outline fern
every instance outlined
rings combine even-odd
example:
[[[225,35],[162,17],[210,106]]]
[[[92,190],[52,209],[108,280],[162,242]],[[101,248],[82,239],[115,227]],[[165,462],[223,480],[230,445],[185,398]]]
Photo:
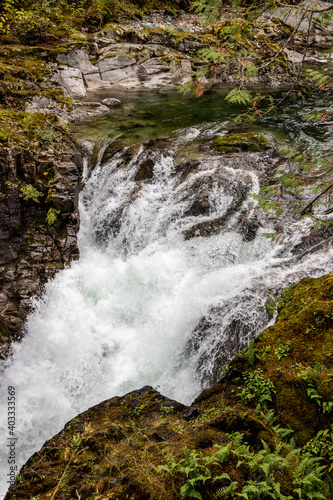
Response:
[[[221,487],[216,493],[216,497],[225,500],[230,498],[234,498],[234,495],[236,491],[238,486],[238,482],[237,481],[233,481],[230,485]]]
[[[30,184],[28,184],[20,188],[20,192],[19,196],[22,197],[25,201],[32,199],[34,202],[39,203],[39,199],[37,199],[43,195],[43,194]]]
[[[258,74],[258,69],[255,64],[250,61],[246,61],[244,64],[244,68],[246,73],[246,76],[249,77],[254,76]],[[251,102],[253,102],[252,100]]]
[[[329,77],[328,77],[320,72],[316,70],[311,69],[307,69],[306,72],[309,80],[313,81],[317,86],[321,86],[326,85],[329,81]]]
[[[230,91],[225,98],[226,101],[231,104],[244,105],[248,105],[252,104],[253,100],[251,95],[249,91],[245,89],[243,89],[235,88]]]

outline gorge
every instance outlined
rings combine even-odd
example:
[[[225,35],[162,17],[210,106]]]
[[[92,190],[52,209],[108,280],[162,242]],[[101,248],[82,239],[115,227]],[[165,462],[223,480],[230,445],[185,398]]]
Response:
[[[310,277],[318,278],[332,269],[331,227],[317,229],[308,240],[306,220],[298,225],[291,200],[286,194],[284,220],[277,219],[275,212],[258,210],[256,196],[263,184],[276,182],[276,168],[288,167],[288,159],[278,153],[277,144],[286,143],[307,153],[325,157],[331,153],[331,123],[307,124],[296,106],[287,105],[278,119],[266,119],[253,128],[230,128],[229,121],[235,117],[235,109],[220,109],[225,89],[210,92],[200,104],[169,93],[112,95],[123,101],[121,109],[73,125],[74,132],[81,141],[86,158],[79,198],[80,230],[78,236],[79,258],[46,283],[44,294],[35,299],[33,312],[28,316],[24,338],[14,345],[7,360],[3,361],[2,392],[5,397],[8,387],[14,387],[17,395],[17,462],[20,466],[49,439],[73,419],[57,439],[69,438],[72,443],[63,456],[47,444],[37,461],[60,461],[64,475],[75,462],[76,453],[94,450],[95,443],[88,436],[94,432],[79,414],[95,404],[100,413],[130,408],[119,420],[132,419],[140,429],[140,417],[153,405],[147,419],[158,418],[157,442],[165,442],[185,432],[178,421],[173,430],[161,428],[168,413],[176,420],[178,413],[185,414],[184,422],[196,417],[194,401],[199,405],[210,393],[203,390],[215,386],[229,362],[273,321],[281,289]],[[64,476],[58,473],[50,481],[45,464],[44,472],[21,474],[5,498],[51,498],[56,492],[58,498],[87,498],[94,495],[100,498],[154,498],[137,485],[131,490],[119,493],[119,476],[99,487],[97,482],[79,487],[84,472],[70,471],[69,492],[59,487]],[[236,150],[226,154],[214,146],[214,139],[233,135],[253,134],[250,139],[259,140],[261,146],[240,143]],[[123,428],[118,422],[109,428],[109,440],[118,443],[132,434],[130,421]],[[6,431],[1,435],[1,494],[5,494],[7,484]],[[244,413],[238,419],[238,429],[258,429],[258,418]],[[261,234],[279,231],[288,243],[287,247],[273,243]],[[309,105],[309,110],[329,105],[320,95]],[[197,449],[207,449],[214,444],[208,432]],[[86,101],[102,104],[103,90]],[[1,413],[1,428],[6,429],[7,415],[4,407]],[[273,440],[272,431],[264,426],[265,438]],[[135,441],[133,449],[140,450],[146,446]],[[233,427],[228,422],[223,429],[233,433]],[[134,407],[130,407],[131,394],[136,397]],[[88,465],[92,470],[96,465],[96,458]],[[324,215],[322,206],[313,213]],[[306,441],[299,430],[301,445]],[[210,410],[200,408],[201,416]],[[111,402],[97,405],[109,397]],[[22,491],[30,487],[27,497]],[[90,421],[100,422],[95,415]],[[214,409],[214,417],[222,411]],[[35,486],[40,493],[31,493]]]

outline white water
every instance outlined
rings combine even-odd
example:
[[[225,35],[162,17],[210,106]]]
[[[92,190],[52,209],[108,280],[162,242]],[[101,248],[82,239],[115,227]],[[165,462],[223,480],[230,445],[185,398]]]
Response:
[[[17,461],[20,465],[49,438],[59,431],[69,419],[100,401],[145,385],[157,387],[162,393],[184,403],[189,403],[201,392],[203,382],[196,369],[197,357],[188,355],[187,344],[198,322],[214,306],[236,297],[256,280],[281,282],[291,271],[271,268],[278,250],[259,235],[251,242],[243,242],[240,235],[232,230],[207,238],[200,237],[185,241],[182,232],[199,219],[185,215],[189,202],[183,195],[195,181],[222,166],[205,166],[200,173],[192,174],[181,187],[174,175],[173,157],[170,152],[160,156],[155,165],[153,183],[142,183],[139,195],[135,193],[136,158],[128,168],[118,167],[119,160],[115,159],[106,167],[96,169],[87,182],[81,197],[80,259],[48,283],[44,297],[36,303],[36,310],[28,319],[27,334],[21,343],[14,346],[11,362],[7,363],[1,391],[6,398],[7,386],[14,386],[17,394]],[[217,183],[210,194],[211,212],[208,216],[200,216],[202,221],[225,213],[232,200]],[[1,403],[1,493],[5,493],[8,468],[6,446],[6,407]],[[319,275],[332,259],[332,255],[323,253],[294,266],[294,272],[318,270]],[[113,214],[123,208],[121,226],[110,232]],[[252,180],[252,191],[258,191],[258,180],[255,173],[245,173]],[[243,173],[228,167],[231,184]],[[253,203],[247,199],[243,203],[243,208]],[[244,304],[238,305],[244,314]]]

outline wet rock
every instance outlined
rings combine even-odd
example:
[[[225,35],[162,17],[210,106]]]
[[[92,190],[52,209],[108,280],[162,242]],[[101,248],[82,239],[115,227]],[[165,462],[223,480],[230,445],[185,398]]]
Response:
[[[105,114],[109,112],[109,107],[98,102],[92,102],[86,101],[88,102],[76,102],[74,110],[70,114],[68,118],[70,122],[78,122],[85,119],[89,117]]]
[[[0,354],[3,358],[8,351],[12,341],[20,339],[22,335],[24,322],[31,309],[33,296],[41,292],[46,281],[71,261],[78,257],[78,252],[76,236],[78,229],[78,218],[77,207],[82,167],[82,154],[72,142],[62,142],[60,151],[56,152],[51,148],[44,150],[35,156],[32,151],[15,148],[3,148],[0,153],[0,192],[2,200],[0,206],[0,284],[1,288],[0,301]],[[39,193],[37,201],[24,198],[23,193],[27,185],[35,188]],[[55,210],[56,220],[54,225],[47,224],[47,216],[50,209]]]
[[[270,316],[266,309],[265,294],[260,298],[257,289],[255,292],[245,291],[242,295],[220,306],[213,307],[205,317],[203,317],[193,332],[189,341],[187,347],[192,356],[196,355],[197,361],[197,373],[205,385],[212,385],[221,379],[221,374],[224,368],[233,357],[247,346],[252,338],[268,324],[270,320]]]
[[[247,132],[249,133],[233,134],[229,134],[216,139],[213,142],[213,147],[217,149],[218,151],[226,153],[231,153],[239,151],[253,151],[255,152],[264,151],[270,148],[271,146],[269,142],[262,134],[254,132]]]
[[[135,177],[135,181],[140,181],[147,180],[152,178],[154,174],[154,161],[150,158],[146,158],[139,166]]]
[[[110,108],[118,107],[122,104],[120,100],[116,98],[107,98],[102,100],[102,103]]]
[[[198,409],[192,406],[188,409],[188,410],[184,412],[181,416],[184,420],[190,420],[197,417],[199,414],[200,413]]]
[[[242,235],[243,237],[243,241],[249,242],[254,240],[256,236],[258,230],[260,226],[260,224],[257,220],[253,220],[253,217],[251,217],[246,220],[243,221],[241,229]]]

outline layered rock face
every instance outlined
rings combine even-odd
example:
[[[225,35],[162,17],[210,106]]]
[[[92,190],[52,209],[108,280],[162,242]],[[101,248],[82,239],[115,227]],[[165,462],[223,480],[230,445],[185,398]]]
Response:
[[[95,37],[92,47],[69,50],[67,54],[59,54],[56,60],[64,66],[59,66],[56,77],[59,83],[64,86],[72,97],[79,98],[85,97],[87,92],[117,86],[132,89],[139,87],[148,89],[171,85],[177,85],[189,78],[192,70],[191,59],[187,54],[190,49],[203,44],[195,37],[187,34],[188,42],[181,41],[177,43],[160,29],[152,30],[147,34],[119,28],[101,33],[99,37]]]
[[[76,237],[78,226],[77,200],[82,168],[82,155],[72,141],[64,140],[53,145],[56,149],[44,148],[36,154],[35,150],[25,150],[19,147],[3,148],[0,153],[0,187],[1,193],[0,216],[0,268],[1,284],[0,307],[1,312],[0,323],[0,352],[3,358],[6,354],[12,341],[21,338],[22,328],[27,315],[31,309],[31,298],[42,290],[43,284],[73,259],[78,257],[78,251]]]

